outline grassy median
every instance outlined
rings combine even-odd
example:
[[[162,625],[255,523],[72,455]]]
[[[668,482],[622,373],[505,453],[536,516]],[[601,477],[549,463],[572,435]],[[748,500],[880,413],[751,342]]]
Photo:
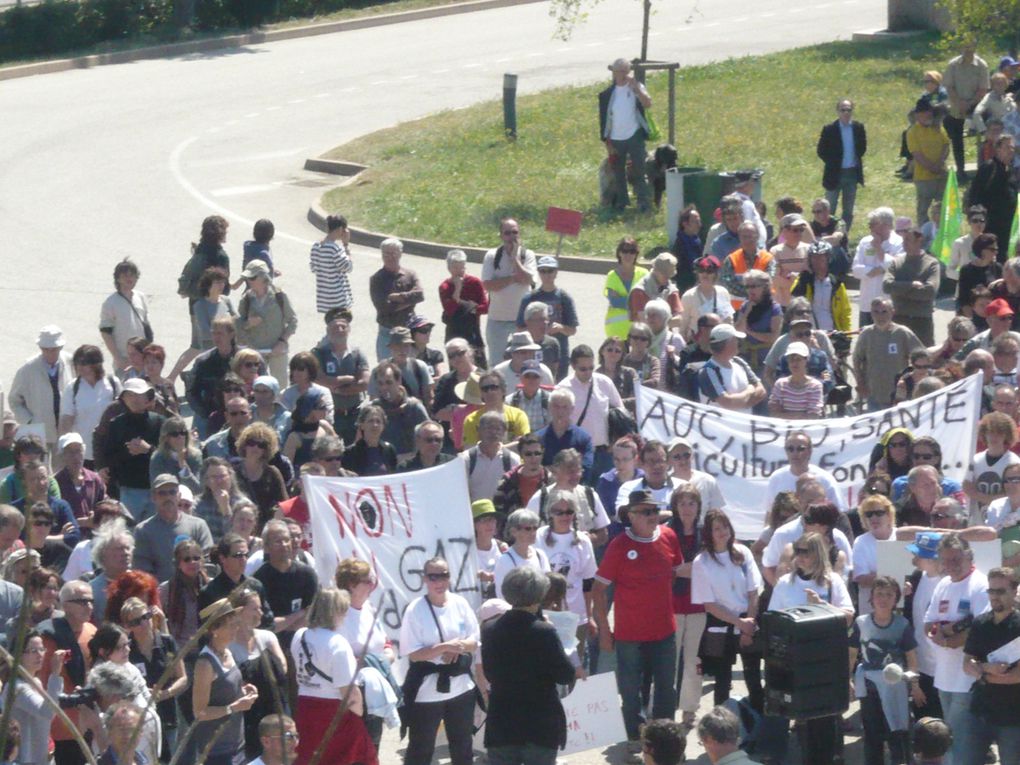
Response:
[[[610,257],[621,235],[638,235],[645,250],[665,243],[665,203],[661,214],[612,216],[598,206],[597,171],[605,150],[598,140],[597,94],[604,84],[553,90],[518,100],[518,140],[510,143],[503,138],[501,103],[493,102],[431,116],[368,135],[330,151],[328,156],[371,166],[352,184],[326,194],[325,208],[344,213],[354,225],[406,237],[476,246],[493,245],[498,218],[513,213],[525,228],[527,246],[547,252],[555,249],[556,237],[543,231],[549,205],[584,211],[584,222],[580,238],[564,242],[564,254]],[[838,42],[776,54],[738,59],[679,70],[677,89],[677,144],[681,165],[705,167],[713,172],[754,166],[764,169],[764,197],[771,207],[778,197],[790,194],[808,203],[821,193],[821,164],[814,152],[821,125],[835,119],[835,101],[848,96],[858,103],[855,117],[867,126],[866,187],[857,194],[858,221],[869,208],[888,203],[901,215],[913,212],[913,188],[894,177],[906,115],[921,91],[922,71],[943,66],[945,57],[934,48],[935,37],[924,36],[891,41],[860,43]],[[666,78],[664,74],[648,80],[658,123],[666,135]],[[856,224],[854,233],[860,236],[865,228]]]

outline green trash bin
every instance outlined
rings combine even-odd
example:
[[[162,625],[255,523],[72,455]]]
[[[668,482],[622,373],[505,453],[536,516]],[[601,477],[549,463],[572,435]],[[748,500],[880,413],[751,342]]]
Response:
[[[684,194],[685,206],[692,204],[698,209],[702,219],[702,226],[701,235],[703,239],[707,234],[709,229],[715,222],[713,213],[718,206],[720,198],[734,191],[735,185],[735,180],[732,176],[725,173],[709,172],[700,172],[684,176]]]

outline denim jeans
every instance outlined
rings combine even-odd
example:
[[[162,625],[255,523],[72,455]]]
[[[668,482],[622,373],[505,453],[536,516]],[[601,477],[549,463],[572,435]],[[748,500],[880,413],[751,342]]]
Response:
[[[618,690],[621,696],[623,717],[628,739],[633,741],[638,740],[641,723],[645,722],[641,700],[642,674],[643,668],[647,663],[654,685],[652,700],[652,718],[673,720],[675,712],[675,701],[676,647],[674,633],[658,641],[616,641],[617,668],[616,673]]]
[[[953,735],[952,748],[943,761],[943,765],[968,765],[973,762],[979,765],[984,761],[984,749],[978,751],[974,741],[976,718],[970,710],[972,696],[971,692],[951,692],[939,690],[938,694],[943,710],[944,720],[949,726]]]
[[[391,355],[389,348],[390,334],[390,328],[381,325],[377,325],[378,329],[376,343],[376,357],[377,363],[389,358]]]
[[[141,522],[152,513],[146,511],[150,504],[151,494],[149,489],[141,488],[120,487],[120,500],[131,513],[136,522]]]
[[[1003,726],[999,725],[992,725],[979,716],[975,716],[972,722],[972,756],[969,761],[975,765],[983,765],[985,752],[994,740],[997,744],[1000,765],[1020,765],[1020,725]]]
[[[557,752],[555,748],[542,747],[532,744],[512,745],[493,747],[486,749],[490,765],[555,765]]]
[[[832,215],[836,215],[837,201],[841,195],[843,203],[840,217],[844,220],[848,231],[852,225],[858,180],[856,167],[841,170],[838,187],[834,190],[825,190],[825,198],[829,203]]]

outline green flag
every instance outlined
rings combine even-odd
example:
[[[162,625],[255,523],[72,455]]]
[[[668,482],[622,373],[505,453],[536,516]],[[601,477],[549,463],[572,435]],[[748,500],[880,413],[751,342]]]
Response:
[[[959,192],[955,168],[949,167],[941,208],[941,212],[937,234],[932,246],[932,254],[943,263],[948,265],[950,261],[951,248],[954,241],[962,235],[962,216]]]

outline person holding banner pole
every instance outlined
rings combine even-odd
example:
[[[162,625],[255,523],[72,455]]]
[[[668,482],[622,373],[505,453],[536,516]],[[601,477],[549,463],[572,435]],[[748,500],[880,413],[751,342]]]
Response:
[[[412,601],[404,612],[399,643],[401,653],[411,661],[403,687],[404,704],[402,718],[409,731],[409,739],[403,765],[431,765],[439,724],[444,723],[452,765],[471,765],[473,758],[472,740],[474,712],[478,690],[471,674],[472,658],[479,644],[479,624],[470,604],[461,596],[450,592],[450,571],[448,563],[442,558],[436,557],[424,563],[423,572],[426,594]]]

